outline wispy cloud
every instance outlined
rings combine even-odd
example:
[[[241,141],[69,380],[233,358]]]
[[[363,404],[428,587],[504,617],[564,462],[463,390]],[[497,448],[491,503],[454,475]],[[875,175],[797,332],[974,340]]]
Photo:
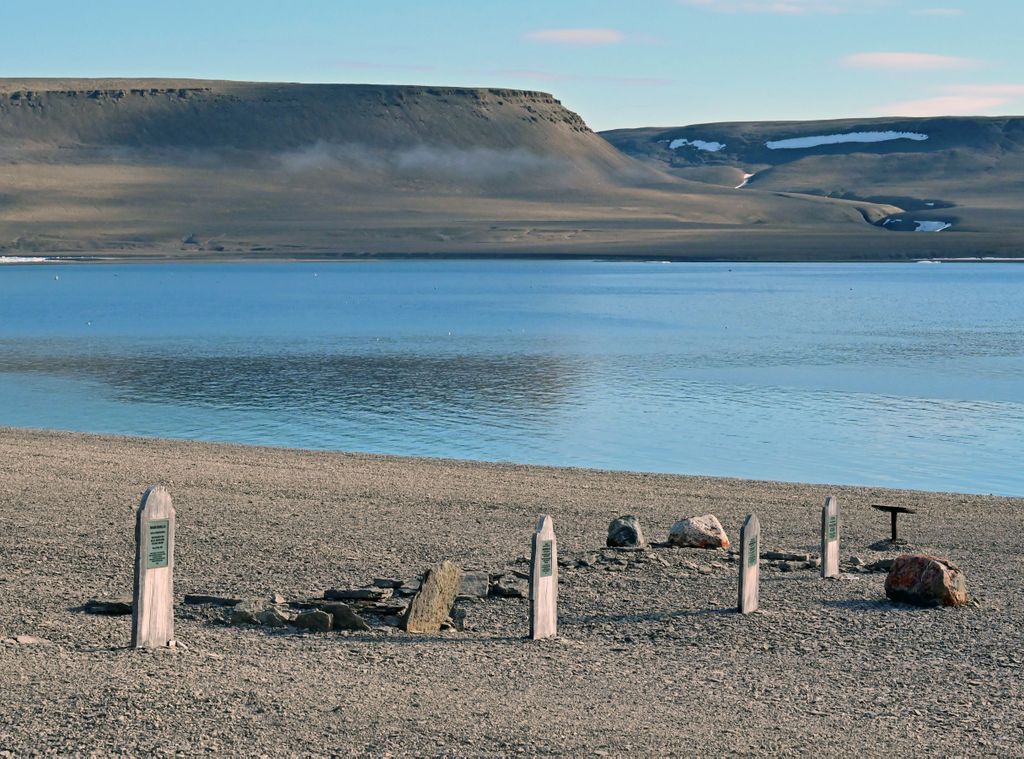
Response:
[[[858,3],[850,2],[846,0],[678,0],[680,4],[722,13],[759,13],[785,15],[827,14],[835,15],[862,9],[873,1],[868,0]]]
[[[840,60],[842,65],[849,68],[870,69],[894,71],[933,71],[970,69],[983,65],[983,62],[976,59],[915,52],[869,52],[847,55]]]
[[[588,46],[617,44],[625,40],[625,34],[619,30],[606,28],[551,28],[531,31],[525,35],[526,39],[537,42],[555,44]]]
[[[637,87],[657,87],[673,84],[674,80],[665,78],[653,77],[605,76],[580,75],[533,69],[497,69],[487,71],[487,75],[494,75],[522,80],[554,82],[574,81],[579,82],[600,82]]]
[[[953,18],[962,16],[965,14],[964,9],[956,8],[935,7],[937,8],[931,8],[915,10],[911,11],[912,15],[920,16],[941,17]]]
[[[928,116],[957,115],[978,115],[994,109],[1004,109],[1008,105],[1024,98],[1024,84],[1002,83],[998,84],[980,84],[948,85],[936,89],[940,94],[930,97],[906,100],[885,105],[875,111],[879,115]]]
[[[914,116],[918,117],[935,116],[968,115],[981,115],[986,111],[1003,105],[1008,102],[1005,98],[962,95],[948,95],[928,98],[910,100],[889,104],[876,110],[876,114],[888,116]]]

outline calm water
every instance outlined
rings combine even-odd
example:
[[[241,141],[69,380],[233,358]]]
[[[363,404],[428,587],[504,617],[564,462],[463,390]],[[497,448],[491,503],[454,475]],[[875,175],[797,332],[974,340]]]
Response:
[[[0,424],[331,449],[654,471],[1024,495],[1024,267],[1010,264],[749,265],[588,262],[404,262],[311,264],[32,265],[0,267]]]

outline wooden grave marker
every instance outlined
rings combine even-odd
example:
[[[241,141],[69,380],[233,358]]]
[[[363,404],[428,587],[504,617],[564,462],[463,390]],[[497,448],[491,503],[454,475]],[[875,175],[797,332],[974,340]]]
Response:
[[[747,614],[757,610],[759,603],[759,568],[761,544],[759,520],[755,514],[749,514],[745,520],[740,530],[740,558],[738,612],[742,614]]]
[[[828,495],[822,508],[821,519],[821,578],[835,577],[839,575],[839,509],[837,499]]]
[[[166,647],[174,641],[173,594],[174,542],[175,534],[175,513],[170,493],[162,486],[152,486],[143,495],[137,514],[135,535],[136,549],[132,621],[131,648],[155,648]]]
[[[558,576],[557,545],[551,517],[543,514],[537,524],[532,540],[532,549],[530,569],[530,637],[535,640],[555,636],[557,632],[557,610]]]

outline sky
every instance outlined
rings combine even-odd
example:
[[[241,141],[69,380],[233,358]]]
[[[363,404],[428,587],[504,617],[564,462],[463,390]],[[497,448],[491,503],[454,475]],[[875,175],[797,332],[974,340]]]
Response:
[[[141,0],[3,0],[0,15],[5,32],[0,52],[0,77],[177,77],[266,81],[340,82],[509,87],[551,92],[598,130],[642,126],[674,126],[721,121],[811,119],[897,115],[999,115],[1024,113],[1024,2],[1020,0],[606,0],[288,0],[176,0],[168,2]]]

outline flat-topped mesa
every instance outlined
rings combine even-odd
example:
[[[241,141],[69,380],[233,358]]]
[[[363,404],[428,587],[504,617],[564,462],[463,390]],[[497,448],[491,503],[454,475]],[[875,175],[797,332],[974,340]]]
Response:
[[[25,146],[96,147],[109,146],[280,151],[317,143],[353,143],[385,147],[407,147],[412,143],[501,149],[511,147],[524,148],[542,154],[562,148],[567,140],[584,138],[591,148],[605,154],[605,160],[620,159],[593,133],[579,115],[567,109],[549,93],[507,89],[380,85],[259,83],[181,80],[98,79],[94,80],[41,80],[0,79],[0,138],[10,147]]]

